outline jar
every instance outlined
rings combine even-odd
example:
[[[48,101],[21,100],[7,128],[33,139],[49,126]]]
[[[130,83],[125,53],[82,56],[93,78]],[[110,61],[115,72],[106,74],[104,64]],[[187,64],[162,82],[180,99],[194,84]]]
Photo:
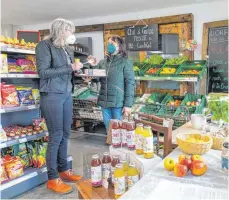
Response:
[[[224,142],[223,144],[221,156],[221,163],[222,169],[223,171],[228,173],[229,172],[228,167],[229,151],[229,142],[227,141],[228,142]]]
[[[105,172],[108,171],[109,171],[108,183],[109,181],[110,183],[111,177],[111,158],[108,152],[105,152],[102,159],[102,177],[105,178]]]
[[[125,193],[126,189],[125,172],[124,172],[122,164],[117,164],[116,167],[114,174],[114,187],[115,199],[117,199],[123,195]]]
[[[121,139],[120,128],[119,121],[117,120],[110,120],[110,122],[112,130],[112,145],[114,148],[118,148],[121,147]]]
[[[112,186],[114,183],[114,174],[115,168],[118,163],[120,163],[120,160],[118,155],[114,155],[113,157],[112,155],[111,169],[111,180]]]
[[[136,145],[135,143],[136,147],[136,154],[141,155],[143,154],[143,125],[144,124],[140,123],[136,125],[135,135],[136,139]]]
[[[127,125],[127,146],[129,150],[135,150],[135,124],[132,120],[131,122],[128,122]]]
[[[146,126],[144,127],[143,136],[143,150],[144,158],[149,159],[149,158],[153,158],[154,154],[153,145],[153,136],[151,128],[151,126]]]
[[[129,165],[127,161],[128,160],[120,160],[121,165],[122,164],[125,175],[126,191],[127,190],[128,182],[128,175],[127,174]]]
[[[122,122],[120,132],[121,130],[121,146],[123,147],[127,146],[127,129],[126,131],[128,120],[123,120]]]
[[[100,155],[96,154],[92,156],[91,167],[91,178],[92,186],[94,187],[98,187],[102,185],[102,171],[101,162],[99,158],[99,156]]]

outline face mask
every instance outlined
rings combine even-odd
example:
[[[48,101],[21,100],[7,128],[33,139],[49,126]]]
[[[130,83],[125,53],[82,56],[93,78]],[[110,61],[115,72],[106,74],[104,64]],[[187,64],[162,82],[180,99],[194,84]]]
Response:
[[[116,46],[112,44],[109,43],[107,47],[107,52],[111,54],[114,54],[116,51]]]
[[[72,44],[74,44],[76,39],[75,35],[71,34],[73,35],[69,35],[66,39],[66,43],[67,45]]]

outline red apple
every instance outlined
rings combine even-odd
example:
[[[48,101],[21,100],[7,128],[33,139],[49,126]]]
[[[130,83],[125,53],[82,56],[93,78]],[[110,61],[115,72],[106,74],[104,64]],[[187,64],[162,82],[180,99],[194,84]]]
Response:
[[[192,162],[191,167],[191,171],[193,175],[200,176],[206,173],[207,169],[207,165],[202,161],[200,160],[196,160]]]
[[[186,159],[188,159],[188,156],[183,154],[179,155],[178,161],[180,164],[181,160]]]
[[[185,165],[188,169],[191,169],[191,166],[192,162],[190,158],[184,158],[186,159],[182,159],[179,164]]]
[[[175,176],[180,177],[184,177],[187,173],[188,169],[185,165],[177,164],[176,164],[174,168],[174,172]]]

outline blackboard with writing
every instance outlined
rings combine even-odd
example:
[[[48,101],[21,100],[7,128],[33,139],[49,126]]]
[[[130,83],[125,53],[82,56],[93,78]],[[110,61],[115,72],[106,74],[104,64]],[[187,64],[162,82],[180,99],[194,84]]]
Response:
[[[132,51],[157,51],[158,49],[158,24],[154,24],[152,25],[147,25],[149,26],[144,25],[130,26],[125,26],[125,36],[126,46],[127,50]]]
[[[208,93],[214,92],[217,93],[228,93],[228,27],[218,27],[216,28],[210,28],[209,30],[208,43],[209,41],[208,50],[209,61],[208,72]]]

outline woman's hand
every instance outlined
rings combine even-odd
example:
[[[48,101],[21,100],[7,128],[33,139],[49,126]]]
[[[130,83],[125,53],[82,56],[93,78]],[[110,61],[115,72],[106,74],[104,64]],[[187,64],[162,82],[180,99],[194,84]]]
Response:
[[[96,58],[90,55],[89,57],[88,55],[88,63],[92,65],[93,66],[95,66],[97,61],[96,62]]]
[[[76,62],[72,64],[72,67],[73,71],[77,71],[81,69],[82,67],[83,69],[83,64],[80,62]]]
[[[129,107],[124,107],[122,111],[124,115],[130,115],[131,113],[131,108]]]

